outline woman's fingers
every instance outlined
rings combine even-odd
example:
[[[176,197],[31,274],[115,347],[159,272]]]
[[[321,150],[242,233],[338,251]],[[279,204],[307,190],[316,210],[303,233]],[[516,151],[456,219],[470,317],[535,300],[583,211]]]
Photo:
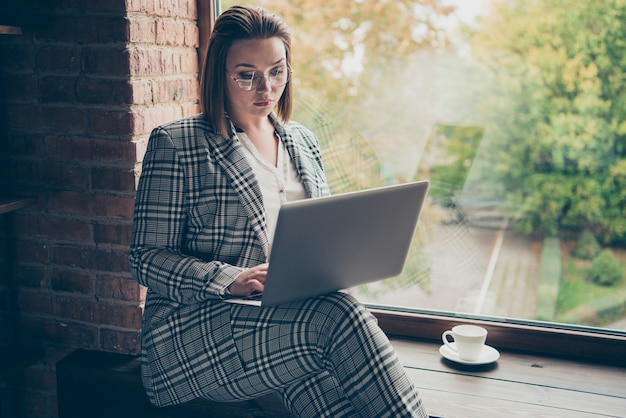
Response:
[[[228,288],[231,294],[239,296],[247,296],[256,292],[263,292],[265,280],[267,275],[268,264],[264,263],[243,271]]]

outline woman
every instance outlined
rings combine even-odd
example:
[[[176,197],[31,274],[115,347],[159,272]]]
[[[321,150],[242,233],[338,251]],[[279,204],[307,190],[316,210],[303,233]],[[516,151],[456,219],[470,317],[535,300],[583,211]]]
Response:
[[[292,107],[290,34],[282,21],[258,7],[231,7],[217,19],[207,52],[202,83],[204,113],[158,127],[152,132],[137,193],[132,244],[129,258],[134,279],[148,288],[142,331],[143,383],[153,405],[164,406],[201,398],[222,401],[237,401],[275,392],[295,417],[400,417],[426,416],[418,394],[405,374],[389,342],[371,314],[353,298],[340,292],[270,308],[224,303],[224,298],[262,292],[267,270],[268,253],[280,205],[286,201],[326,195],[328,191],[317,140],[309,130],[289,120]]]

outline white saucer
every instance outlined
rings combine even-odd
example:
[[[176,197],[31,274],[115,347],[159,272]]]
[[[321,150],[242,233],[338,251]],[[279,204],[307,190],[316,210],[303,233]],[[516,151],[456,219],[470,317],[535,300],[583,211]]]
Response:
[[[488,364],[494,362],[498,360],[500,355],[498,351],[494,348],[490,346],[485,345],[480,356],[477,360],[468,361],[470,360],[463,360],[459,358],[457,353],[445,345],[442,345],[439,350],[440,354],[445,358],[454,362],[467,365],[479,365]],[[452,341],[451,345],[453,346],[456,344]]]

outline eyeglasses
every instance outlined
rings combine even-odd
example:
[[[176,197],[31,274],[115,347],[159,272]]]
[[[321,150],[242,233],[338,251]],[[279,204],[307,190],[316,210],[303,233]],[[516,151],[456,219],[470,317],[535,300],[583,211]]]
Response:
[[[290,67],[285,65],[277,67],[269,71],[268,75],[255,71],[238,73],[239,77],[231,77],[237,84],[240,89],[246,91],[256,90],[261,84],[261,82],[266,76],[269,81],[270,85],[274,87],[281,87],[287,84],[289,80],[292,71]],[[233,74],[228,72],[228,74],[232,76]]]

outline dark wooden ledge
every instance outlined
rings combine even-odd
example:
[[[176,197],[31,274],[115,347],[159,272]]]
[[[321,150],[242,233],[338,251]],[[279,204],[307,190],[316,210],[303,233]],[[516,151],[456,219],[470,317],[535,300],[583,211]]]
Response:
[[[0,196],[0,215],[7,213],[26,207],[35,203],[36,199],[32,197],[17,196]]]

